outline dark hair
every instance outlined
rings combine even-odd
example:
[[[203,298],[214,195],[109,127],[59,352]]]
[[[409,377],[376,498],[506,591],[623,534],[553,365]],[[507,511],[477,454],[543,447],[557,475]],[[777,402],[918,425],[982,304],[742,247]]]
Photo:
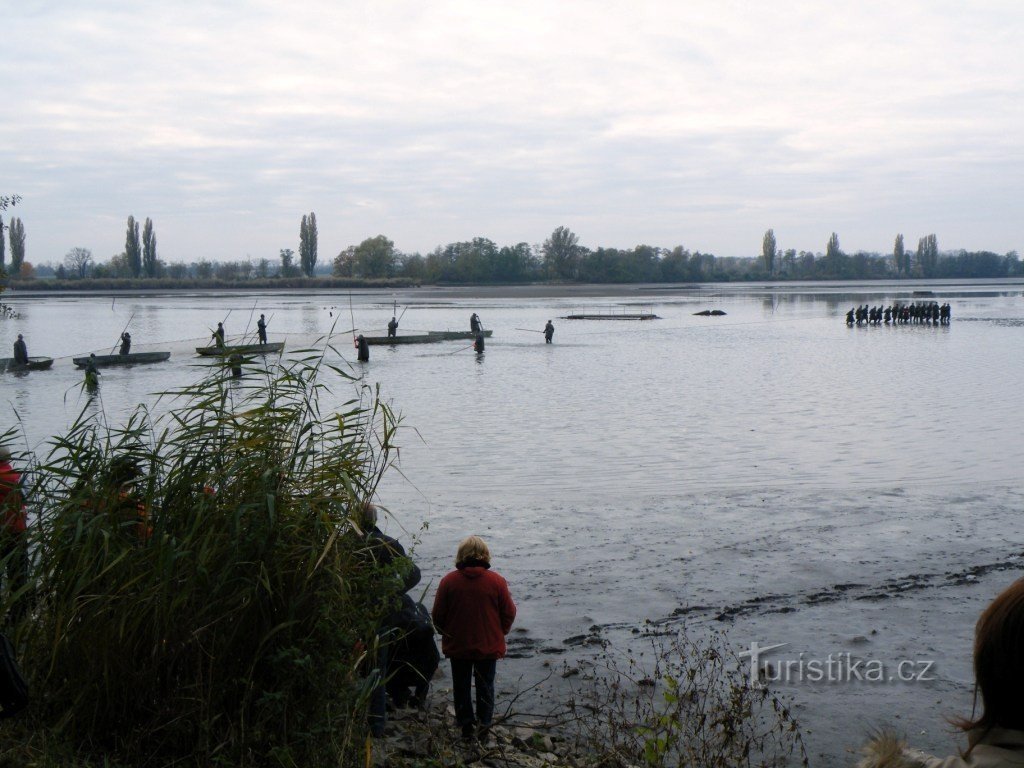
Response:
[[[972,740],[972,745],[985,733],[995,727],[1024,731],[1024,627],[1024,579],[1019,579],[997,596],[981,615],[976,625],[974,649],[975,701],[980,693],[982,712],[978,718],[956,720],[954,724],[965,731],[978,729],[981,733]]]

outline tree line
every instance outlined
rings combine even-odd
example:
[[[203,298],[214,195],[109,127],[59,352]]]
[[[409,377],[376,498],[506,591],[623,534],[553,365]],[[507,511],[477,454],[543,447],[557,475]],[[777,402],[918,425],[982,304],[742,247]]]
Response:
[[[542,244],[519,243],[501,246],[485,236],[439,246],[427,254],[402,252],[383,234],[344,248],[328,265],[319,264],[316,215],[312,212],[301,217],[297,255],[291,248],[281,248],[276,259],[265,258],[228,261],[201,260],[190,263],[168,263],[158,257],[154,224],[147,216],[142,229],[133,215],[128,217],[124,252],[98,263],[88,248],[72,247],[57,267],[25,265],[25,225],[16,217],[6,226],[11,255],[9,272],[14,278],[51,277],[67,280],[155,279],[226,284],[279,279],[313,278],[327,274],[344,281],[398,280],[411,283],[502,284],[541,282],[592,283],[721,282],[779,280],[842,280],[1024,277],[1024,268],[1016,251],[1000,254],[988,251],[940,251],[935,233],[920,238],[916,249],[906,247],[903,233],[896,235],[891,253],[859,251],[847,253],[841,247],[837,232],[830,235],[822,252],[780,248],[773,228],[765,231],[759,257],[720,257],[679,245],[671,248],[643,244],[630,248],[581,246],[578,235],[565,226],[557,227]],[[0,270],[5,266],[4,238],[0,237]]]

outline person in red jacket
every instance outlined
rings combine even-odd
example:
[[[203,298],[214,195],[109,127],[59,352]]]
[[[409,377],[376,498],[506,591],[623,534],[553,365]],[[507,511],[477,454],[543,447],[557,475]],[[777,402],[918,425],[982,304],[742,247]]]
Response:
[[[436,592],[432,614],[433,622],[442,635],[442,651],[451,662],[455,716],[464,738],[474,738],[478,722],[481,736],[485,736],[492,723],[494,704],[494,682],[497,660],[506,654],[505,636],[510,630],[517,612],[504,577],[490,570],[490,552],[485,542],[477,536],[470,536],[459,544],[456,559],[456,570],[449,573],[442,579]],[[471,686],[474,681],[476,688],[476,712],[474,716]]]
[[[6,561],[6,575],[8,579],[8,590],[13,593],[23,588],[27,582],[29,565],[25,534],[27,527],[26,513],[21,490],[21,475],[10,465],[11,453],[6,447],[0,447],[0,561]],[[18,619],[24,610],[25,600],[12,603],[12,616]]]

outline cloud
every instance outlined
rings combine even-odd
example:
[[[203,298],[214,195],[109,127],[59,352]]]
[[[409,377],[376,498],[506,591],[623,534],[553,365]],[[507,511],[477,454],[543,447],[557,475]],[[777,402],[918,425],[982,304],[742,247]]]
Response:
[[[9,14],[0,67],[14,74],[5,88],[5,119],[0,125],[6,184],[26,198],[20,210],[30,237],[30,260],[58,260],[72,245],[91,247],[97,255],[121,250],[126,215],[155,218],[163,258],[174,260],[269,255],[296,243],[300,215],[316,210],[325,253],[382,232],[404,249],[426,251],[441,243],[484,235],[502,242],[541,241],[555,225],[567,224],[589,245],[685,244],[722,255],[753,255],[767,226],[794,247],[813,249],[835,228],[848,248],[888,249],[895,231],[937,230],[943,243],[998,250],[1020,249],[1018,216],[999,217],[1023,191],[1022,110],[1024,67],[1016,51],[1024,10],[1010,2],[868,2],[839,6],[822,2],[588,2],[487,4],[453,1],[368,3],[313,1],[293,7],[274,2],[175,2],[147,5],[114,0],[80,2],[23,2]]]

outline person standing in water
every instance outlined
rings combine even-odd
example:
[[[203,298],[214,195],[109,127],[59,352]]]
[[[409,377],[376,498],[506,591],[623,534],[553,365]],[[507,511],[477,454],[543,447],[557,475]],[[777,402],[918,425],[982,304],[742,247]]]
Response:
[[[369,346],[363,334],[358,334],[355,345],[358,351],[357,358],[360,362],[369,362]]]
[[[484,334],[478,330],[473,346],[474,349],[477,354],[482,354],[485,349],[485,345]]]
[[[260,344],[267,344],[267,334],[265,316],[261,314],[257,322],[258,339]]]
[[[22,334],[18,334],[17,340],[15,341],[13,346],[14,350],[14,360],[15,364],[24,365],[29,362],[27,347]]]
[[[128,331],[124,331],[121,336],[121,345],[119,351],[121,355],[128,355],[130,351],[131,343],[131,337]]]
[[[86,364],[84,376],[86,386],[90,388],[94,388],[98,386],[100,373],[95,361],[95,353],[91,353]]]
[[[398,323],[395,317],[393,316],[388,324],[387,329],[387,336],[390,338],[396,337],[397,333]]]
[[[544,330],[544,334],[546,344],[551,344],[552,342],[554,331],[554,327],[552,321],[549,319],[546,324]]]

